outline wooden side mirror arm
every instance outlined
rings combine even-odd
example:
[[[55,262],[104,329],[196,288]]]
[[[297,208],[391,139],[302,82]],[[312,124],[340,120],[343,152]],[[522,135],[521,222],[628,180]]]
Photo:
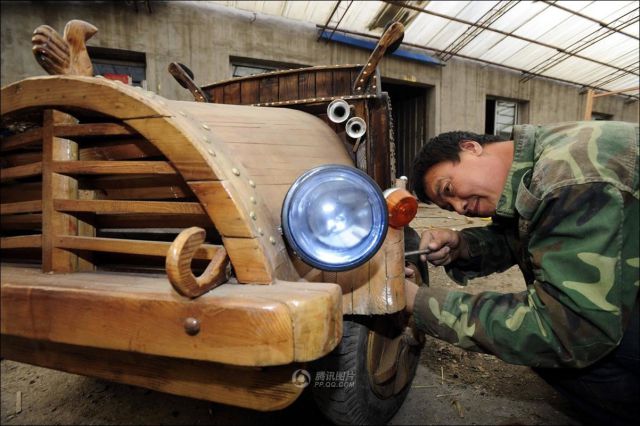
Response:
[[[395,22],[386,29],[375,48],[369,57],[367,62],[358,75],[354,83],[353,90],[356,94],[361,93],[364,91],[376,69],[377,66],[385,53],[394,51],[400,44],[404,36],[404,27],[402,23],[398,22]]]
[[[196,102],[209,102],[208,96],[205,93],[200,87],[196,85],[193,79],[194,76],[190,69],[184,65],[176,62],[171,62],[168,68],[168,71],[181,86],[189,90],[193,96]]]
[[[204,242],[206,233],[204,229],[197,227],[192,227],[182,231],[176,238],[169,248],[165,264],[169,280],[173,286],[180,294],[192,298],[198,297],[226,281],[228,277],[227,267],[230,262],[226,251],[223,246],[218,250],[201,276],[195,277],[191,269],[191,261],[198,247]]]

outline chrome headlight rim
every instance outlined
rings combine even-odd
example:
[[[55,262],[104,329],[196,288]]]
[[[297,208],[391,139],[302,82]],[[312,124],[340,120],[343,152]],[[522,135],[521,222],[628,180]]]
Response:
[[[376,182],[368,175],[355,167],[336,164],[327,164],[310,169],[299,176],[289,189],[285,197],[281,213],[282,231],[286,241],[297,256],[307,264],[313,267],[324,271],[337,272],[353,269],[367,262],[379,251],[385,240],[389,225],[387,204],[382,192]],[[350,261],[339,264],[328,263],[310,255],[305,251],[292,231],[290,226],[289,213],[297,193],[309,181],[322,174],[330,175],[333,173],[347,173],[355,176],[371,187],[368,193],[374,197],[375,206],[379,208],[378,232],[375,236],[375,240],[363,254]]]

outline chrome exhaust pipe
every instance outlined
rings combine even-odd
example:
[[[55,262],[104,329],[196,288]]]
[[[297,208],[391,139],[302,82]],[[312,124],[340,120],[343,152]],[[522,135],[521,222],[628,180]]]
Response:
[[[327,114],[329,119],[334,123],[341,123],[347,120],[351,113],[351,106],[347,102],[342,99],[336,99],[329,104],[327,108]]]
[[[345,126],[345,130],[347,135],[353,139],[357,139],[361,137],[366,133],[367,127],[365,122],[362,118],[358,117],[353,117],[348,120]]]

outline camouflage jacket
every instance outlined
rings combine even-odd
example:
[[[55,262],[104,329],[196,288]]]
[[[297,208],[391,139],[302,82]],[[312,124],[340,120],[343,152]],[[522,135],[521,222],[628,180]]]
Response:
[[[515,147],[514,160],[491,225],[460,231],[469,244],[471,259],[450,264],[447,268],[449,275],[460,284],[465,285],[468,279],[502,271],[517,263],[524,274],[528,289],[519,293],[484,292],[476,295],[439,288],[421,287],[415,301],[414,314],[417,326],[428,333],[466,349],[491,353],[508,362],[540,367],[584,367],[603,357],[619,344],[638,296],[640,265],[638,159],[639,153],[638,126],[628,123],[593,121],[565,123],[547,126],[516,126],[513,136]]]

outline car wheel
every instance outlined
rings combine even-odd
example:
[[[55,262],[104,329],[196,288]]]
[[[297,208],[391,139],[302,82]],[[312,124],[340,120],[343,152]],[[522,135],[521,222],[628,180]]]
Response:
[[[312,364],[311,390],[316,403],[325,416],[334,423],[348,425],[385,423],[397,412],[407,395],[417,367],[419,356],[424,340],[418,341],[406,326],[406,314],[402,312],[395,314],[366,317],[362,316],[345,316],[343,337],[340,343],[331,353]]]

